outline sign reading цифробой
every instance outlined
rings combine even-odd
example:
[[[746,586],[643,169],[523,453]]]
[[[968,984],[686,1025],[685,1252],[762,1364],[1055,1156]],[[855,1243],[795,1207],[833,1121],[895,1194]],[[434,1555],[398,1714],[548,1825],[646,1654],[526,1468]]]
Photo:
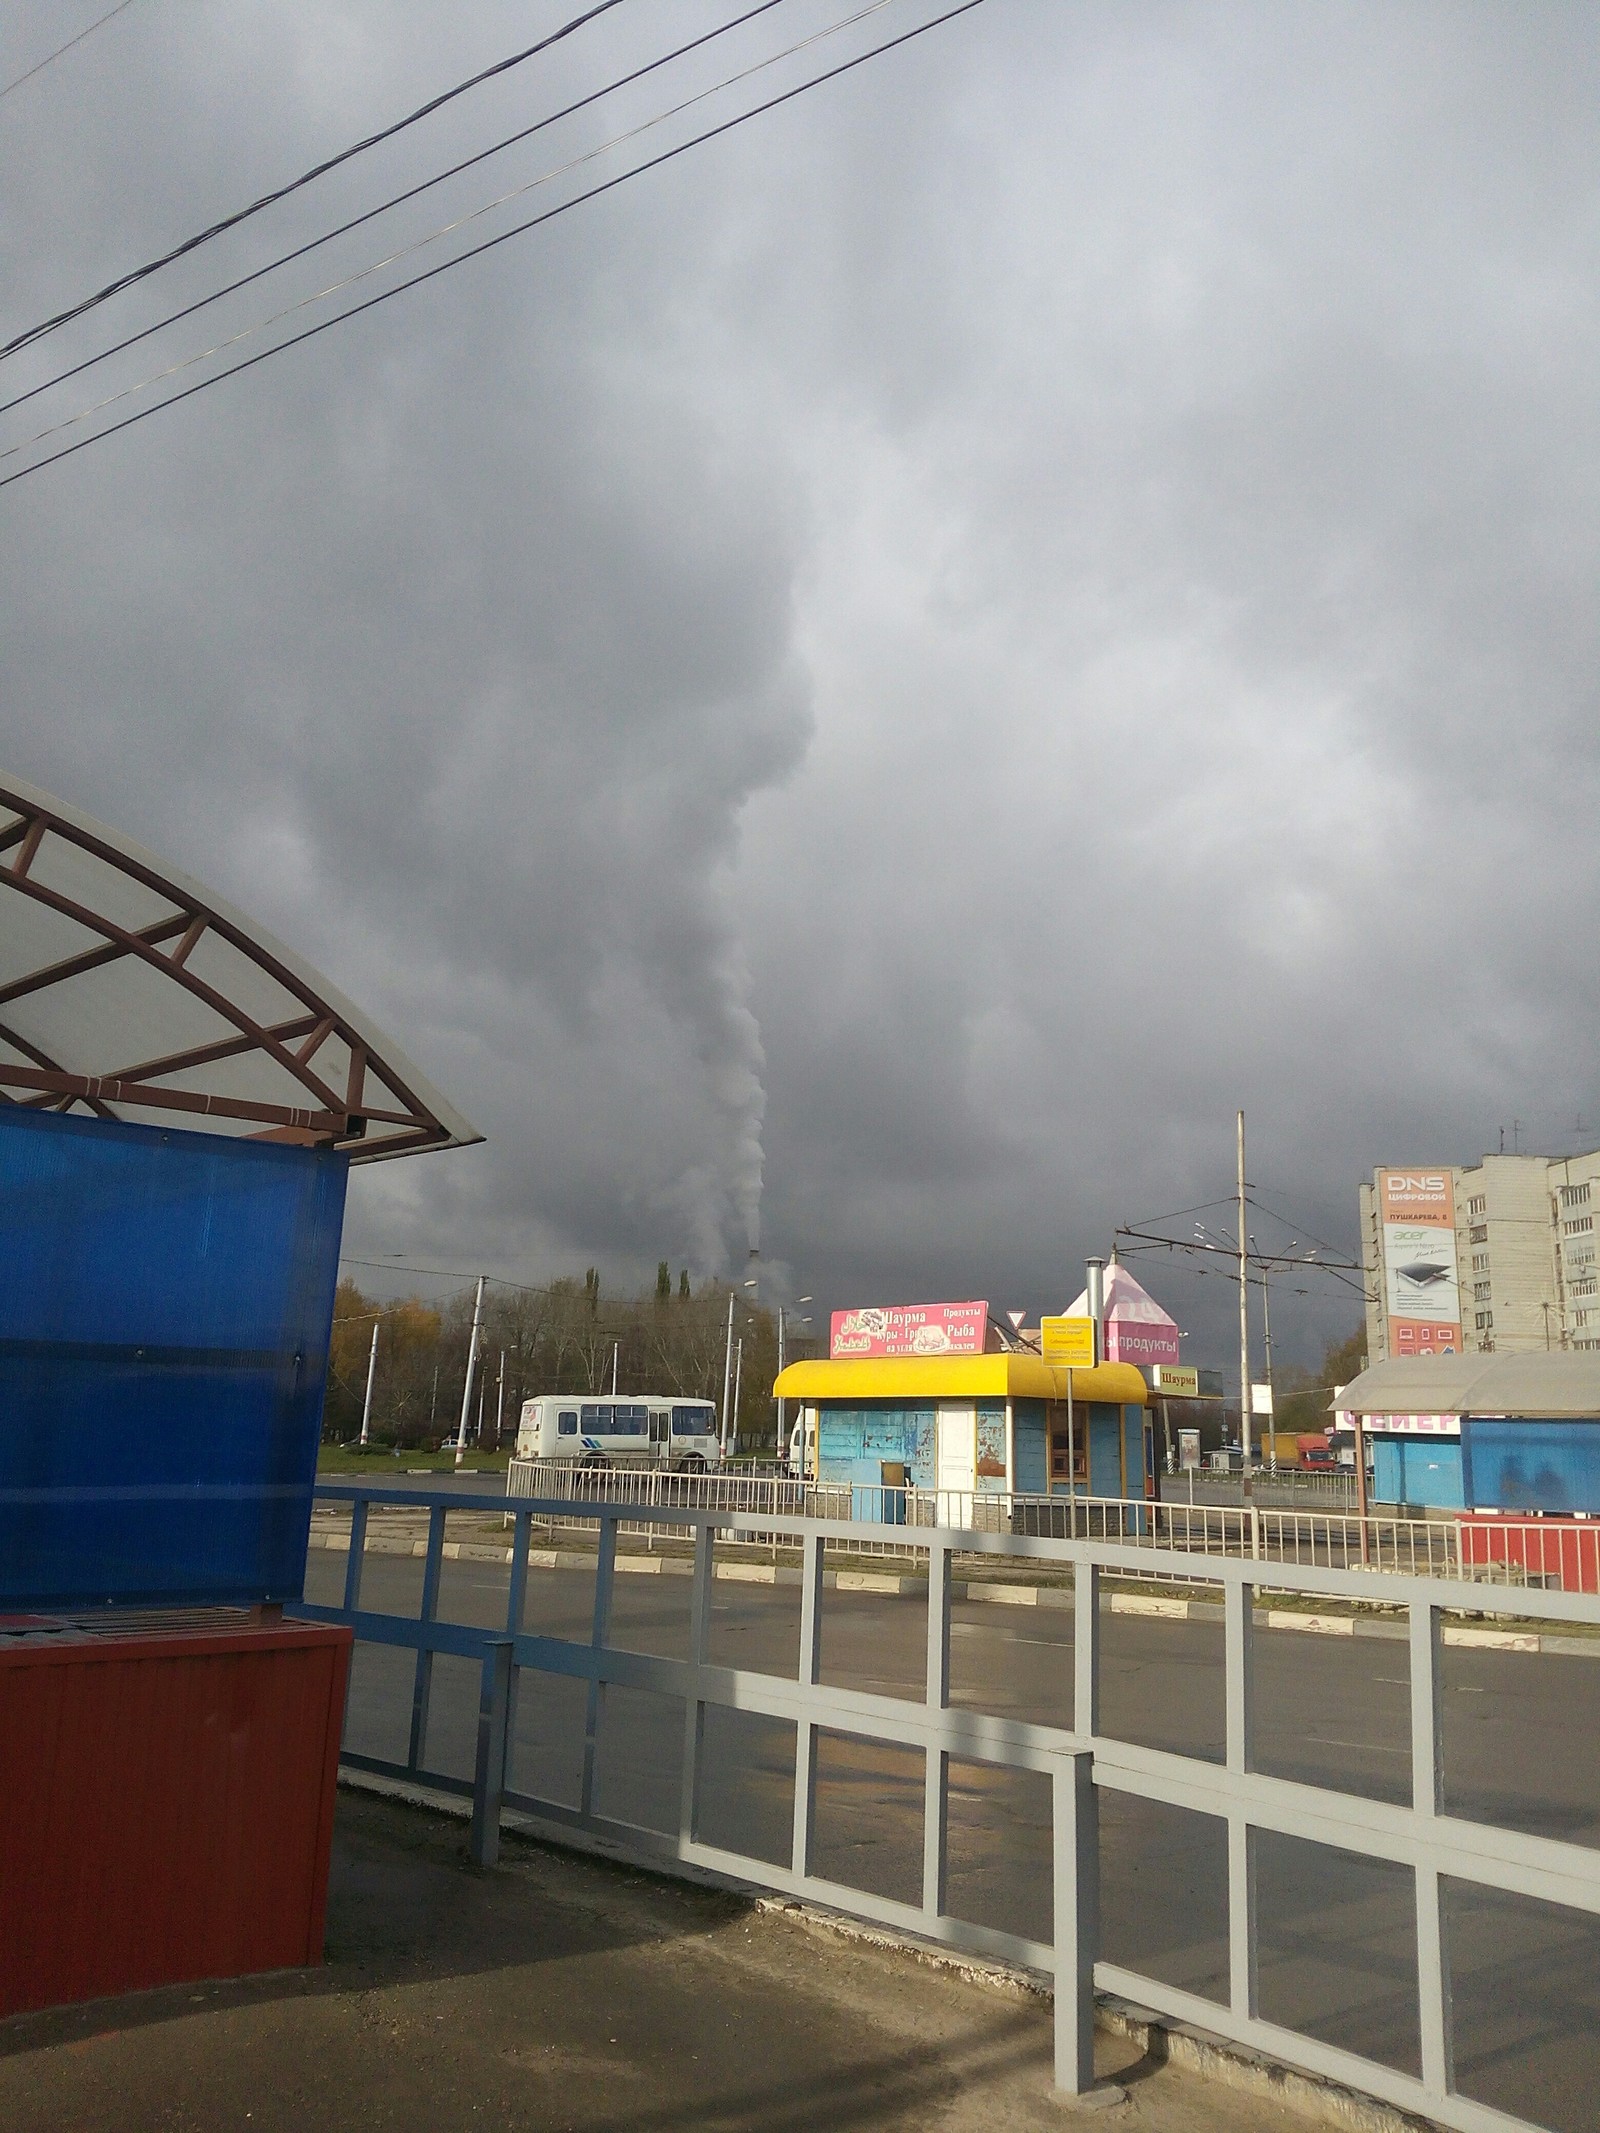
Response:
[[[988,1307],[984,1300],[850,1309],[832,1313],[829,1358],[897,1357],[979,1355],[985,1351]]]

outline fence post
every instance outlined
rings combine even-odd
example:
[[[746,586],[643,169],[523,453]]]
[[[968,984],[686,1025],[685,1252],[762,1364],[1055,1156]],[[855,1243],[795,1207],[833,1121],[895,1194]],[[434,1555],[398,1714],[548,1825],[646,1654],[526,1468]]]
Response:
[[[590,1649],[598,1650],[608,1642],[618,1521],[614,1515],[602,1515],[597,1538],[596,1578]],[[591,1677],[588,1687],[583,1763],[580,1785],[580,1809],[585,1816],[592,1814],[598,1741],[605,1687],[597,1677]]]
[[[413,1773],[420,1769],[425,1754],[433,1659],[433,1651],[425,1639],[426,1629],[436,1622],[445,1528],[445,1507],[440,1503],[429,1508],[429,1527],[419,1621],[424,1636],[418,1646],[414,1673],[413,1706],[408,1752],[408,1769]]]
[[[369,1504],[365,1497],[353,1502],[344,1594],[344,1612],[351,1616],[358,1611],[363,1568]]]
[[[700,1675],[707,1662],[711,1605],[714,1575],[714,1529],[709,1523],[694,1527],[694,1558],[690,1599],[689,1662],[692,1679],[685,1710],[686,1725],[680,1795],[679,1856],[683,1857],[696,1839],[697,1801],[705,1706],[700,1695]]]
[[[512,1675],[513,1641],[508,1637],[496,1637],[487,1642],[482,1663],[469,1853],[474,1865],[482,1869],[496,1864],[499,1854],[501,1813],[509,1739],[507,1719]]]
[[[945,1801],[948,1775],[948,1753],[932,1741],[926,1750],[924,1811],[923,1910],[932,1920],[944,1915],[947,1886],[947,1855]],[[951,1550],[938,1539],[929,1547],[926,1701],[930,1713],[943,1713],[949,1702],[950,1647],[949,1624]]]
[[[1422,2075],[1426,2087],[1443,2099],[1453,2087],[1453,2031],[1449,1966],[1442,1925],[1440,1876],[1434,1859],[1418,1861],[1414,1873]],[[1439,1813],[1441,1802],[1439,1615],[1433,1604],[1414,1600],[1409,1609],[1413,1812],[1428,1821]]]
[[[1054,2070],[1056,2090],[1080,2097],[1093,2090],[1094,1976],[1099,1924],[1099,1858],[1097,1796],[1094,1784],[1092,1750],[1067,1751],[1055,1759],[1052,1771],[1053,1819]]]
[[[815,1688],[820,1674],[820,1622],[825,1558],[822,1537],[814,1530],[804,1535],[798,1673],[801,1686]],[[796,1772],[794,1792],[791,1864],[794,1876],[801,1880],[809,1873],[811,1821],[816,1779],[816,1725],[809,1716],[802,1716],[796,1724]]]
[[[1099,1720],[1099,1567],[1079,1558],[1074,1568],[1074,1695],[1073,1732],[1088,1738],[1097,1732]]]
[[[1224,1590],[1226,1767],[1241,1777],[1252,1767],[1253,1631],[1254,1587],[1247,1577],[1229,1578]],[[1235,2019],[1250,2020],[1257,2012],[1257,1980],[1253,1852],[1249,1825],[1243,1814],[1230,1814],[1228,1824],[1229,2003]]]

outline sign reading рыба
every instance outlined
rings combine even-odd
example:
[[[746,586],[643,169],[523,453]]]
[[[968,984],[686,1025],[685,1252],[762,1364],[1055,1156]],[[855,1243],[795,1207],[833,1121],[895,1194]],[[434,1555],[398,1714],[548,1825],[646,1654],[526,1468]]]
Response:
[[[833,1312],[831,1323],[830,1358],[980,1355],[985,1351],[988,1310],[985,1300],[852,1309]]]

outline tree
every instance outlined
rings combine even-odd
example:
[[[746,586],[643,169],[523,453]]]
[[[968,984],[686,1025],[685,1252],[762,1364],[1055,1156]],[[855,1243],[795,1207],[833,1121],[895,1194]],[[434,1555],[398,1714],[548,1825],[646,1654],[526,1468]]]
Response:
[[[1281,1374],[1274,1427],[1282,1431],[1309,1434],[1329,1428],[1332,1420],[1330,1409],[1334,1388],[1346,1384],[1365,1367],[1366,1333],[1360,1322],[1350,1333],[1329,1343],[1318,1366],[1312,1370],[1293,1365]]]
[[[688,1269],[684,1268],[680,1270],[679,1288],[678,1292],[680,1300],[688,1301],[691,1296],[690,1279]]]
[[[658,1263],[655,1294],[658,1303],[665,1304],[671,1300],[671,1282],[669,1262],[664,1258]]]

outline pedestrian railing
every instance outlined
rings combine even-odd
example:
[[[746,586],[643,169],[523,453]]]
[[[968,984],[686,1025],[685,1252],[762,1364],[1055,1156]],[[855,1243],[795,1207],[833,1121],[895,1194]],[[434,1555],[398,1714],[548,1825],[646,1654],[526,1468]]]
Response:
[[[1251,1500],[1236,1504],[1031,1493],[999,1490],[945,1490],[809,1481],[766,1475],[588,1468],[550,1462],[512,1461],[507,1477],[510,1498],[545,1500],[540,1523],[551,1530],[586,1522],[595,1503],[624,1503],[633,1511],[620,1530],[653,1548],[682,1538],[675,1514],[684,1510],[724,1510],[756,1517],[818,1517],[852,1524],[859,1554],[899,1559],[915,1552],[922,1529],[955,1528],[1039,1537],[1114,1539],[1128,1546],[1289,1564],[1461,1578],[1508,1587],[1560,1585],[1571,1590],[1600,1591],[1600,1520],[1592,1526],[1534,1518],[1483,1523],[1454,1514],[1404,1515],[1396,1511],[1368,1514]],[[771,1552],[783,1536],[760,1525],[722,1528],[726,1543]]]
[[[860,1522],[706,1504],[651,1503],[652,1519],[676,1533],[688,1554],[686,1657],[658,1657],[631,1647],[615,1630],[619,1532],[637,1521],[638,1491],[613,1479],[612,1493],[584,1499],[593,1539],[593,1600],[582,1633],[557,1638],[525,1627],[528,1569],[540,1527],[573,1517],[573,1495],[513,1497],[503,1596],[488,1627],[441,1614],[446,1519],[506,1512],[505,1499],[330,1484],[317,1488],[318,1505],[350,1516],[342,1604],[302,1606],[306,1617],[352,1624],[359,1646],[410,1653],[408,1751],[402,1758],[345,1751],[346,1765],[472,1800],[472,1852],[486,1864],[497,1855],[501,1814],[659,1866],[708,1871],[1055,1977],[1056,2081],[1072,2093],[1092,2086],[1093,1991],[1097,1987],[1467,2133],[1580,2122],[1539,2112],[1541,2069],[1535,2064],[1528,2112],[1513,2116],[1476,2046],[1458,2082],[1459,2010],[1449,1922],[1457,1896],[1522,1900],[1592,1936],[1600,1919],[1600,1848],[1462,1809],[1441,1726],[1442,1660],[1484,1595],[1475,1586],[1390,1565],[1383,1573],[1255,1556],[1234,1542],[1228,1553],[1177,1545],[1186,1525],[1168,1526],[1162,1571],[1209,1596],[1223,1722],[1215,1744],[1152,1746],[1105,1704],[1106,1625],[1133,1608],[1184,1615],[1191,1603],[1140,1600],[1152,1568],[1151,1534],[1133,1523],[1104,1534],[880,1527],[877,1538],[914,1552],[926,1601],[925,1665],[915,1697],[830,1685],[824,1667],[834,1608],[858,1597],[831,1589],[827,1561],[858,1550]],[[1404,1928],[1384,1949],[1388,1987],[1417,2045],[1392,2062],[1353,2048],[1337,2025],[1289,2023],[1263,1951],[1261,1876],[1276,1873],[1287,1843],[1404,1888]],[[1263,1769],[1258,1712],[1262,1638],[1283,1626],[1321,1627],[1365,1608],[1383,1620],[1385,1680],[1404,1675],[1404,1782],[1364,1790]],[[1112,1798],[1179,1814],[1217,1834],[1226,1909],[1224,1976],[1210,1991],[1107,1956],[1099,1904],[1101,1803]],[[1023,1720],[952,1697],[952,1564],[1047,1580],[1073,1617],[1060,1660],[1071,1681],[1070,1724]],[[951,1879],[951,1765],[1040,1774],[1048,1783],[1053,1930],[1032,1936],[973,1921]],[[842,1741],[854,1750],[916,1757],[922,1811],[920,1901],[875,1894],[819,1869],[816,1822],[819,1748]],[[799,1563],[798,1662],[792,1674],[712,1663],[709,1645],[718,1535],[778,1532]],[[778,1862],[708,1838],[702,1807],[709,1777],[708,1726],[737,1712],[792,1730],[793,1807]],[[639,1690],[681,1712],[681,1784],[665,1830],[600,1809],[607,1697]],[[582,1693],[582,1774],[575,1804],[524,1788],[511,1752],[519,1697],[549,1695],[560,1680]],[[369,1514],[377,1508],[425,1520],[428,1538],[416,1614],[382,1610],[366,1598]],[[471,1780],[429,1762],[429,1703],[437,1663],[470,1661],[479,1680],[475,1770]],[[1580,1635],[1600,1630],[1600,1599],[1536,1588],[1517,1594],[1518,1617]]]

